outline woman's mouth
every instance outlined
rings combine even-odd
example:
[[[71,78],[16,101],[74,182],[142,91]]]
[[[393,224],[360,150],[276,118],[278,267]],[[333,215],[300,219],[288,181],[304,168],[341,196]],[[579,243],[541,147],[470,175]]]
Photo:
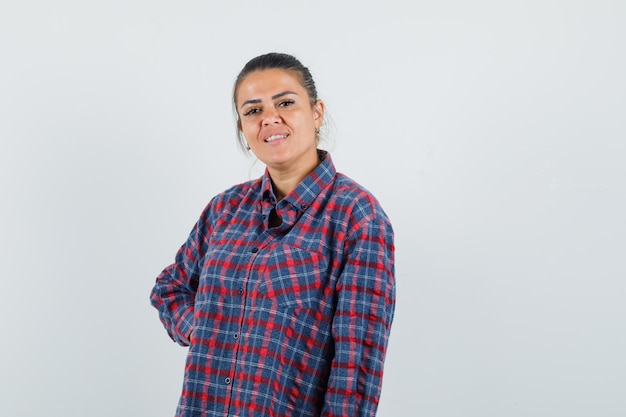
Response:
[[[287,138],[288,135],[286,134],[276,134],[278,135],[273,135],[269,137],[264,140],[266,143],[270,143],[277,140]]]

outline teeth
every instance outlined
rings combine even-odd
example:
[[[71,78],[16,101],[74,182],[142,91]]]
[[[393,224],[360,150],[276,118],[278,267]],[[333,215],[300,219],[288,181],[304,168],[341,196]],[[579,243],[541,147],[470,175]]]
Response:
[[[269,142],[279,139],[285,138],[288,136],[286,135],[273,135],[271,136],[264,141]]]

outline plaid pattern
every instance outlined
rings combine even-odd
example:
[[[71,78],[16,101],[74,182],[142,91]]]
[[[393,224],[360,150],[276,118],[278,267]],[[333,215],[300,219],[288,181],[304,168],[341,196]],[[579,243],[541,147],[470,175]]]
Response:
[[[387,217],[373,196],[358,184],[336,171],[329,155],[320,150],[321,163],[296,189],[280,202],[275,201],[268,173],[259,179],[235,186],[212,199],[174,260],[158,277],[150,297],[168,333],[175,342],[190,347],[186,364],[183,389],[177,412],[177,417],[206,416],[267,416],[286,417],[309,416],[374,416],[380,395],[384,360],[395,304],[393,231]],[[268,221],[273,208],[283,221],[278,227],[268,227]]]

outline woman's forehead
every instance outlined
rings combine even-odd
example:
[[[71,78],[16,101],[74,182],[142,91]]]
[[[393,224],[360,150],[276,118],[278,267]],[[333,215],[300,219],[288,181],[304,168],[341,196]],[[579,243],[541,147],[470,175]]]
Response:
[[[282,93],[287,90],[291,91],[296,94],[307,93],[300,81],[298,76],[292,71],[281,69],[267,69],[252,72],[245,77],[241,82],[237,90],[237,101],[258,98],[252,96],[271,96],[275,94]]]

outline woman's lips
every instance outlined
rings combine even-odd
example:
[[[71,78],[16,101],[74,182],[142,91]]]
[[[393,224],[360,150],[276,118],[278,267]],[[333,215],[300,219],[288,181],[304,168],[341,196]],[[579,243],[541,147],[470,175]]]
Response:
[[[274,141],[287,138],[288,135],[286,134],[274,134],[265,139],[264,138],[264,142],[269,143],[274,142]]]

